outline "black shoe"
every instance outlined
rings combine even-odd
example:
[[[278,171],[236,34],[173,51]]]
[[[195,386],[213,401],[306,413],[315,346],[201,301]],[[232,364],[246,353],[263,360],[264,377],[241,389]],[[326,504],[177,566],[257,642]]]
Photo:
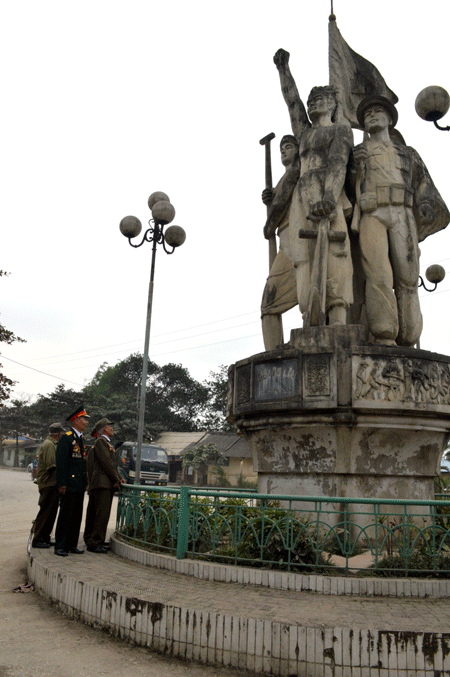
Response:
[[[100,546],[88,546],[87,549],[90,552],[101,554],[107,553],[107,548]]]
[[[43,541],[39,541],[35,543],[32,543],[32,548],[42,548],[42,549],[51,547],[50,546],[50,544]]]
[[[62,556],[60,557],[64,557],[68,556],[68,554],[65,550],[61,549],[55,549],[55,555]]]
[[[84,552],[85,551],[75,547],[69,549],[69,552],[75,554],[83,554]]]
[[[50,548],[50,546],[55,546],[55,542],[50,540],[50,541],[47,542]]]

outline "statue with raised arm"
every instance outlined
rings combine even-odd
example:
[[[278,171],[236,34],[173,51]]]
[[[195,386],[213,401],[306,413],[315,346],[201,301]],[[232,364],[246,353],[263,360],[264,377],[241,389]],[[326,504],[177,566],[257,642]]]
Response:
[[[323,298],[320,302],[323,306],[323,323],[334,324],[345,324],[347,311],[353,300],[352,283],[352,264],[346,218],[351,213],[351,206],[344,192],[344,185],[349,157],[353,142],[352,130],[348,125],[335,123],[334,118],[337,106],[336,94],[331,86],[314,87],[308,98],[306,111],[289,68],[289,53],[280,48],[274,56],[274,62],[279,72],[282,92],[288,108],[293,132],[299,145],[300,175],[292,200],[289,217],[290,252],[295,270],[298,303],[306,326],[319,323],[311,321],[313,284],[322,273]]]
[[[286,135],[280,141],[281,161],[286,171],[274,189],[267,188],[263,191],[262,198],[263,202],[268,208],[267,220],[264,229],[264,236],[269,239],[277,234],[279,238],[279,247],[278,252],[271,266],[264,290],[261,305],[262,328],[265,350],[273,350],[283,342],[282,314],[298,304],[295,273],[290,248],[289,215],[292,198],[299,176],[298,144],[294,136]]]
[[[419,266],[419,243],[429,235],[442,229],[449,223],[450,215],[421,158],[415,150],[398,141],[392,131],[396,124],[398,116],[395,106],[384,96],[371,96],[360,102],[357,111],[358,120],[365,131],[365,140],[354,148],[348,171],[356,193],[356,205],[351,228],[358,236],[365,282],[365,299],[367,320],[374,342],[389,345],[414,346],[420,338],[422,321],[418,292]]]

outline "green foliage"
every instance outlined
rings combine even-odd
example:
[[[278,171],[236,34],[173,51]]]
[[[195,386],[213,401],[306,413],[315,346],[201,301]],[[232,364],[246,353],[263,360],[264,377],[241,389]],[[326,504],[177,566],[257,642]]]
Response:
[[[193,466],[197,468],[201,466],[212,465],[218,465],[220,462],[225,463],[227,458],[222,451],[218,450],[216,445],[211,443],[205,444],[199,445],[192,449],[187,451],[183,456],[182,461],[183,467],[189,466]]]
[[[208,391],[208,400],[209,404],[208,409],[204,417],[203,426],[205,430],[212,431],[230,432],[234,430],[230,424],[226,421],[226,414],[228,387],[228,369],[225,365],[221,365],[218,372],[210,371],[209,378],[205,380],[204,384]]]
[[[232,486],[228,479],[225,471],[223,466],[214,466],[212,471],[216,478],[215,486],[220,487],[226,488]]]
[[[408,577],[412,576],[416,577],[435,578],[449,578],[450,574],[450,556],[447,554],[442,554],[434,557],[428,552],[419,549],[413,552],[410,557],[406,558],[400,555],[395,555],[387,556],[379,561],[376,570],[366,573],[386,577]]]
[[[45,435],[51,422],[62,420],[74,409],[83,403],[93,422],[105,416],[115,422],[115,444],[137,438],[137,417],[142,369],[143,354],[134,353],[112,367],[105,362],[100,366],[91,382],[78,392],[60,385],[51,394],[39,396],[28,412],[30,420],[27,426],[41,436]],[[170,364],[160,366],[149,360],[148,369],[144,439],[149,441],[164,431],[190,432],[205,429],[205,421],[223,423],[226,397],[226,368],[222,367],[220,372],[210,375],[210,379],[204,383],[197,382],[182,365]]]
[[[282,570],[319,572],[332,567],[328,556],[321,553],[315,526],[294,516],[292,512],[282,509],[278,501],[264,501],[251,506],[247,498],[232,497],[221,499],[195,496],[191,498],[190,507],[188,552],[193,556],[208,560],[238,563],[245,566],[270,568]],[[152,549],[174,551],[176,547],[178,508],[176,495],[152,492],[147,498],[141,499],[139,511],[134,511],[135,518],[124,531],[125,535]]]

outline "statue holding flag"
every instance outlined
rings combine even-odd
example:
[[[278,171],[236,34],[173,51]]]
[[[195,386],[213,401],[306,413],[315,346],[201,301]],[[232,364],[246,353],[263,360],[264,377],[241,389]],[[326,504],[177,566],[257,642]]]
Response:
[[[395,106],[399,99],[388,86],[375,66],[351,49],[342,37],[332,13],[329,23],[329,66],[330,82],[337,90],[339,118],[347,120],[352,127],[364,130],[364,141],[355,148],[351,155],[349,178],[356,200],[352,223],[352,232],[359,234],[358,265],[362,266],[365,284],[365,309],[370,333],[374,342],[388,345],[413,346],[418,342],[422,329],[422,319],[418,294],[419,264],[419,243],[429,235],[446,227],[450,220],[450,215],[421,158],[414,149],[405,145],[403,138],[395,128],[398,116]]]
[[[292,200],[289,217],[290,245],[290,255],[295,267],[298,300],[305,326],[317,324],[345,324],[347,311],[353,299],[352,290],[352,265],[345,213],[352,210],[344,191],[344,184],[350,151],[353,145],[353,135],[349,125],[334,123],[337,104],[336,95],[332,87],[314,87],[307,100],[308,116],[301,100],[293,77],[289,68],[289,53],[280,48],[274,56],[274,61],[279,72],[282,92],[289,111],[292,129],[299,145],[300,165],[300,176]]]

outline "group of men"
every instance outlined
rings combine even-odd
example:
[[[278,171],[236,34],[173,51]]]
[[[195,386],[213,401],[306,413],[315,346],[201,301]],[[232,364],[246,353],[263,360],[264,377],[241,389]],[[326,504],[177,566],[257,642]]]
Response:
[[[281,314],[298,304],[305,322],[311,310],[311,278],[319,221],[327,220],[327,247],[322,264],[326,279],[324,314],[329,325],[347,324],[349,310],[354,302],[354,290],[365,289],[358,300],[359,312],[353,312],[351,322],[359,322],[363,308],[371,342],[387,345],[414,346],[418,341],[423,327],[418,295],[419,265],[419,242],[449,224],[450,215],[421,158],[413,148],[407,147],[395,127],[398,117],[396,107],[384,96],[372,95],[361,101],[357,110],[358,123],[364,131],[364,142],[353,148],[353,134],[349,123],[339,116],[337,96],[332,87],[314,87],[308,98],[306,111],[289,68],[289,53],[279,49],[274,58],[280,77],[282,92],[288,106],[293,134],[282,138],[280,147],[285,173],[274,190],[266,189],[261,197],[269,209],[264,234],[268,240],[277,233],[280,239],[280,249],[271,267],[264,291],[261,308],[263,336],[266,350],[273,350],[283,342]],[[354,285],[354,267],[364,275],[362,285]],[[358,243],[351,248],[349,229]]]
[[[87,453],[83,434],[89,424],[89,416],[82,406],[65,419],[70,424],[70,428],[66,433],[61,423],[52,423],[49,428],[49,434],[39,450],[37,473],[36,477],[40,494],[39,503],[39,511],[35,521],[32,548],[48,548],[53,545],[56,555],[66,557],[69,553],[80,554],[85,553],[78,546],[83,510],[84,495],[87,487],[89,497],[85,521],[84,540],[88,551],[100,554],[108,551],[108,545],[105,540],[114,492],[118,490],[124,481],[117,472],[114,448],[110,442],[114,433],[112,423],[105,417],[97,422],[91,434],[96,441]],[[51,543],[51,534],[56,520],[55,541]]]

